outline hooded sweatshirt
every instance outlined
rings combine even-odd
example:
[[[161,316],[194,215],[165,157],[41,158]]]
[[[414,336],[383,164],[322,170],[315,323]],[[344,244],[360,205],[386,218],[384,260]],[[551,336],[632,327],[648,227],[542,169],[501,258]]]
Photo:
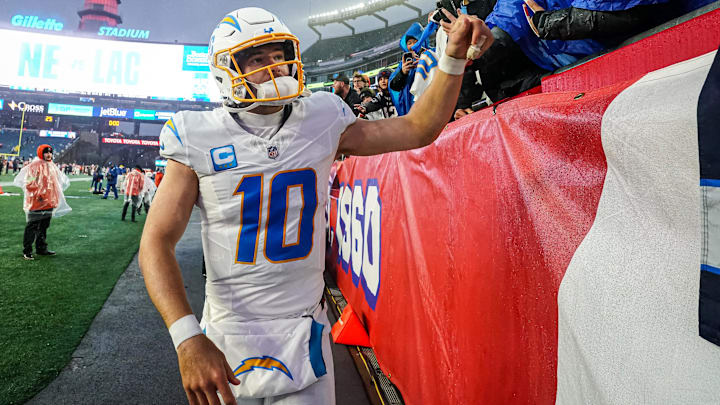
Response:
[[[390,77],[390,81],[389,85],[392,98],[399,116],[406,115],[409,111],[414,102],[414,97],[410,91],[413,83],[416,70],[415,68],[410,70],[407,75],[402,72],[402,64],[401,62]],[[418,41],[411,49],[419,53],[421,47],[428,49],[429,45],[428,38],[437,26],[437,24],[432,24],[427,27],[428,32],[425,33],[421,24],[415,21],[408,29],[400,40],[400,47],[405,52],[409,52],[406,42],[408,37],[416,38]]]

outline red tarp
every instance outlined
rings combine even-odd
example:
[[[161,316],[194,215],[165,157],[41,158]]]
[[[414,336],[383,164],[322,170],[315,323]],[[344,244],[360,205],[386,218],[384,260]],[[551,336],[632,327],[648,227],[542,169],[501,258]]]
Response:
[[[632,79],[649,72],[716,50],[720,41],[720,9],[716,9],[666,29],[626,46],[598,57],[587,63],[581,64],[561,73],[542,78],[542,92],[551,92],[577,90],[585,91]]]
[[[593,222],[607,167],[600,139],[600,123],[606,107],[628,82],[579,95],[575,92],[531,95],[499,105],[495,116],[491,107],[451,124],[434,144],[422,149],[365,158],[350,158],[337,165],[336,187],[350,184],[360,196],[347,197],[351,221],[345,217],[337,231],[339,190],[331,191],[329,222],[334,235],[328,262],[343,293],[364,322],[384,373],[398,386],[407,404],[551,404],[555,401],[557,352],[557,291],[571,257]],[[349,233],[347,246],[356,251],[355,262],[364,256],[365,265],[344,270],[336,255],[345,231]],[[372,254],[379,240],[380,270]],[[372,281],[379,270],[379,285],[375,299]],[[365,221],[364,214],[378,216],[379,222]],[[370,194],[376,184],[380,203]]]

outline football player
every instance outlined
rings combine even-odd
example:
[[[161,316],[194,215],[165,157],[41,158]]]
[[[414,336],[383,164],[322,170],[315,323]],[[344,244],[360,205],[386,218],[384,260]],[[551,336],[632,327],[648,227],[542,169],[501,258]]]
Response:
[[[406,116],[378,121],[357,120],[347,105],[334,94],[323,92],[311,94],[304,87],[298,40],[275,15],[259,8],[242,8],[226,15],[212,33],[209,49],[210,69],[223,97],[222,108],[207,112],[180,111],[164,126],[160,138],[161,155],[168,160],[163,186],[159,188],[144,231],[140,249],[140,263],[150,297],[164,319],[176,348],[184,387],[190,404],[250,404],[334,404],[334,381],[327,319],[322,301],[326,188],[330,167],[337,155],[371,155],[416,148],[431,144],[446,125],[455,107],[469,48],[476,58],[490,46],[493,37],[483,21],[465,14],[447,25],[449,41],[439,64],[439,72],[423,96]],[[201,208],[203,253],[207,268],[206,299],[200,324],[188,304],[174,249],[186,227],[194,204]]]

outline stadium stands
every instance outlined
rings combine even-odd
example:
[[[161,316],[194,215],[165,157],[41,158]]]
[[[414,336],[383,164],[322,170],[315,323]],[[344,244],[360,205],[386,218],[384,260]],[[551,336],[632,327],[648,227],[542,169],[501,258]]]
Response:
[[[20,154],[20,158],[33,158],[36,154],[37,147],[43,144],[47,144],[53,147],[56,156],[60,154],[73,143],[74,139],[51,137],[39,137],[39,131],[33,130],[23,130],[22,135]],[[3,130],[16,140],[20,138],[20,129],[6,129]]]
[[[342,71],[369,70],[397,62],[402,52],[399,46],[399,40],[412,23],[419,22],[425,26],[428,17],[424,16],[384,28],[347,36],[323,39],[316,42],[303,52],[302,57],[309,83],[327,80],[327,73],[337,73]]]
[[[5,100],[5,107],[0,113],[0,153],[13,154],[17,152],[11,149],[18,145],[19,131],[23,117],[22,112],[14,108],[8,108],[11,102],[22,102],[46,107],[45,112],[29,112],[24,115],[23,132],[20,156],[23,160],[34,158],[37,146],[44,143],[52,145],[56,151],[55,160],[59,163],[104,164],[110,161],[128,165],[140,164],[146,167],[154,167],[155,160],[159,155],[158,147],[132,145],[102,144],[101,139],[115,133],[122,133],[123,137],[157,141],[160,131],[166,118],[136,120],[132,119],[115,119],[111,117],[96,117],[48,114],[47,106],[51,103],[145,111],[172,112],[183,110],[206,110],[214,108],[217,104],[200,101],[172,101],[123,97],[43,92],[37,92],[0,87],[0,98]],[[78,139],[39,137],[39,130],[70,131],[77,133]],[[111,126],[110,121],[116,121]]]
[[[16,152],[12,149],[18,145],[18,140],[19,138],[16,132],[0,128],[0,154],[13,154]]]

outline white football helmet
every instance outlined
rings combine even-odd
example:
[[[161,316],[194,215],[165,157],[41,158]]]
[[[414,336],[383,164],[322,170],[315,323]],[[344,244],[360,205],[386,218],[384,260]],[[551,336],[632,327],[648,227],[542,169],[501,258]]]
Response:
[[[223,18],[213,32],[210,41],[208,54],[210,69],[220,90],[224,107],[231,112],[238,112],[248,110],[260,105],[281,105],[288,104],[301,95],[307,96],[311,93],[304,86],[302,63],[300,59],[299,41],[275,15],[263,9],[251,7],[232,11]],[[247,72],[241,72],[239,55],[245,50],[271,43],[282,43],[285,61],[272,64]],[[266,69],[271,79],[264,83],[252,83],[246,77]],[[272,69],[284,65],[288,65],[290,76],[276,76]]]

